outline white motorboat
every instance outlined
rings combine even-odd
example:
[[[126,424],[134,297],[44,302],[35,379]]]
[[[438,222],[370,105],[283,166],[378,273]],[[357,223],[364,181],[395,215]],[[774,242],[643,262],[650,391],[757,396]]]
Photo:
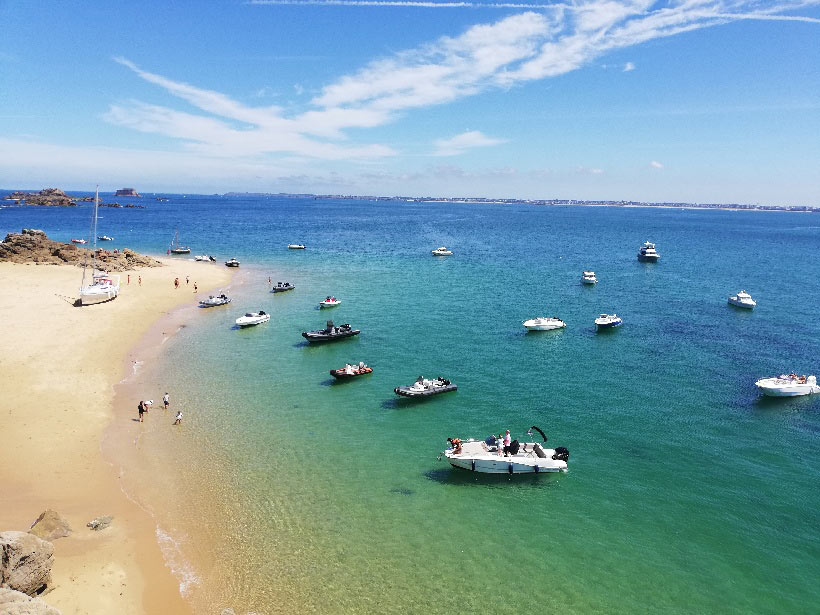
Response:
[[[599,318],[596,318],[594,322],[598,329],[605,329],[620,327],[623,323],[622,319],[615,314],[600,314]]]
[[[321,300],[319,304],[321,308],[325,308],[334,307],[340,305],[341,301],[331,296],[327,296],[325,300]]]
[[[103,235],[98,237],[98,240],[103,241],[113,241],[113,238],[106,235]]]
[[[644,262],[657,262],[660,257],[659,253],[656,251],[655,244],[647,241],[640,247],[637,257],[639,261]]]
[[[307,247],[303,244],[288,244],[288,249],[296,250],[299,249],[304,249]]]
[[[75,239],[71,239],[71,242],[75,244],[85,244],[88,242],[84,239],[79,239],[73,238]]]
[[[442,256],[453,255],[452,251],[447,249],[446,247],[442,246],[442,247],[432,250],[432,255],[437,256]]]
[[[525,328],[530,331],[543,331],[559,329],[565,327],[567,323],[556,317],[537,317],[532,319],[526,320],[522,323]]]
[[[412,385],[406,386],[402,386],[394,388],[394,392],[398,395],[406,397],[425,397],[447,392],[456,391],[458,387],[449,380],[443,378],[427,379],[420,377]]]
[[[231,300],[228,296],[223,293],[217,296],[210,295],[207,299],[199,301],[200,306],[205,307],[213,307],[218,306],[225,305],[231,302]]]
[[[740,292],[735,295],[728,298],[728,303],[735,306],[748,309],[752,309],[756,306],[756,302],[752,298],[745,290],[741,290]]]
[[[251,313],[247,313],[235,321],[238,326],[242,327],[255,326],[270,320],[270,315],[260,310],[259,312]]]
[[[195,256],[195,261],[200,262],[216,262],[216,261],[215,257],[208,255],[197,255],[199,256]]]
[[[240,265],[240,260],[239,262],[236,258],[232,258],[225,262],[226,267],[239,267]]]
[[[505,450],[499,440],[491,437],[483,441],[472,439],[463,441],[457,438],[449,439],[451,447],[441,453],[452,467],[481,473],[494,474],[545,473],[567,472],[568,468],[569,450],[563,447],[543,448],[542,443],[532,442],[520,443],[514,439]],[[545,444],[547,439],[541,430],[533,426],[542,436]],[[526,435],[532,435],[529,430]]]
[[[598,279],[593,271],[584,271],[581,278],[581,283],[592,285],[597,283]]]
[[[120,288],[120,276],[97,271],[97,249],[96,244],[98,212],[99,202],[97,189],[94,202],[91,236],[95,238],[91,253],[92,257],[91,272],[91,283],[86,285],[86,271],[88,267],[88,254],[86,254],[78,302],[79,305],[88,305],[100,303],[115,299],[118,295]]]
[[[805,395],[809,394],[820,393],[820,388],[814,375],[807,376],[801,376],[793,373],[788,375],[784,374],[777,377],[766,378],[756,381],[755,384],[764,395],[776,397],[788,397]]]

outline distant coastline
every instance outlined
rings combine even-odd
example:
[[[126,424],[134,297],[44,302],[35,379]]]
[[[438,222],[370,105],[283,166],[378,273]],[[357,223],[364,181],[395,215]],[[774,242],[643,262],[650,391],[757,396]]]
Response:
[[[549,206],[594,206],[663,208],[676,209],[713,209],[810,212],[820,213],[820,207],[804,206],[785,206],[753,204],[705,203],[666,202],[651,202],[620,200],[533,199],[470,197],[423,197],[401,196],[348,195],[338,194],[278,193],[242,192],[228,192],[221,195],[227,197],[246,197],[261,198],[268,197],[302,199],[328,199],[422,203],[498,204],[502,205],[513,204],[525,204]]]

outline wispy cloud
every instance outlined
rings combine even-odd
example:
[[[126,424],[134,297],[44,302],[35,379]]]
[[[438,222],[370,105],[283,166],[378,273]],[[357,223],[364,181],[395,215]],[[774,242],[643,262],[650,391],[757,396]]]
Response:
[[[447,139],[439,139],[434,141],[435,150],[434,156],[452,156],[460,154],[470,149],[495,145],[505,142],[505,140],[488,137],[479,131],[468,131]]]
[[[488,4],[465,2],[438,3],[389,0],[320,0],[314,3],[283,0],[260,0],[254,4],[286,3],[352,6],[493,7],[533,9],[489,23],[475,25],[456,36],[444,36],[432,42],[370,62],[356,72],[341,77],[323,87],[303,112],[294,113],[277,106],[248,106],[223,93],[199,87],[144,70],[129,59],[114,58],[145,81],[159,87],[197,110],[185,111],[135,100],[112,104],[104,117],[111,123],[181,141],[190,151],[213,156],[246,156],[289,155],[336,160],[375,159],[398,153],[391,147],[382,144],[353,142],[348,133],[353,129],[375,128],[395,121],[408,110],[449,103],[493,89],[508,89],[520,84],[569,73],[614,50],[628,48],[647,41],[744,19],[803,21],[814,23],[820,20],[782,13],[820,5],[820,0],[780,0],[764,4],[758,0],[674,0],[657,4],[655,0],[580,0],[571,4]],[[437,155],[453,155],[469,148],[492,143],[478,143],[483,134],[475,130],[474,143],[458,147],[458,142],[437,144]],[[626,62],[623,71],[635,69],[633,62]]]
[[[661,163],[653,160],[649,164],[650,167],[656,169],[663,169],[664,167],[665,166]]]
[[[541,9],[554,8],[556,4],[517,3],[503,2],[499,3],[463,2],[445,2],[398,0],[250,0],[247,4],[258,5],[270,5],[277,6],[281,5],[300,6],[331,6],[354,7],[392,7],[415,8],[476,8],[499,9]]]

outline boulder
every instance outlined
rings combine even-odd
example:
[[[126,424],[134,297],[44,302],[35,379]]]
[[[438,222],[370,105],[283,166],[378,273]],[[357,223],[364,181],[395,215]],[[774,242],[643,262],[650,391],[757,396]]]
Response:
[[[100,531],[109,527],[113,520],[113,516],[107,515],[109,516],[104,516],[98,517],[87,523],[87,527],[91,528],[91,529],[96,531]]]
[[[30,533],[35,535],[44,540],[50,541],[70,535],[71,529],[67,521],[60,516],[56,511],[50,509],[43,512],[31,526]]]
[[[0,612],[4,615],[61,615],[61,612],[45,603],[42,599],[29,596],[21,592],[5,588],[0,588]]]
[[[43,592],[51,581],[50,573],[53,563],[53,554],[54,548],[52,544],[30,533],[15,531],[0,532],[0,588],[9,588],[31,595]]]

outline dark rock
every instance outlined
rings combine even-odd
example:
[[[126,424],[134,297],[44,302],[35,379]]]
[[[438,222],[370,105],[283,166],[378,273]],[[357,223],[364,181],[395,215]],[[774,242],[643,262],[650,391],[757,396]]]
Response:
[[[71,244],[65,244],[50,240],[42,230],[23,229],[19,234],[9,233],[0,245],[0,262],[51,264],[71,264],[83,267],[87,257],[91,256],[90,250]],[[161,262],[127,249],[116,251],[97,249],[97,265],[99,269],[110,271],[123,271],[143,267],[155,267],[162,266]]]
[[[44,540],[51,541],[70,535],[72,531],[67,521],[60,516],[56,511],[50,509],[43,512],[31,526],[30,533],[35,535]]]
[[[53,554],[54,548],[52,543],[45,541],[30,533],[15,531],[0,532],[0,587],[16,590],[29,595],[34,595],[43,592],[51,582],[50,572],[53,564]]]
[[[0,612],[4,615],[62,615],[59,610],[45,603],[42,599],[29,596],[21,592],[5,588],[0,588]]]
[[[7,200],[23,201],[26,205],[41,206],[76,206],[76,200],[66,195],[62,190],[54,188],[46,188],[37,193],[14,192],[4,198]]]
[[[104,516],[98,517],[87,523],[87,527],[91,528],[92,530],[99,531],[105,529],[110,526],[113,520],[113,516],[107,515],[109,516]]]

